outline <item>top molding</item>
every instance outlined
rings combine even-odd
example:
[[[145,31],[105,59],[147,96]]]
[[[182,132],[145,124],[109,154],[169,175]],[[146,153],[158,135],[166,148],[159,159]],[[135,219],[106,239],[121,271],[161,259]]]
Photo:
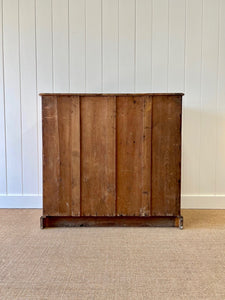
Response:
[[[43,96],[182,96],[185,94],[183,93],[41,93],[38,95]]]

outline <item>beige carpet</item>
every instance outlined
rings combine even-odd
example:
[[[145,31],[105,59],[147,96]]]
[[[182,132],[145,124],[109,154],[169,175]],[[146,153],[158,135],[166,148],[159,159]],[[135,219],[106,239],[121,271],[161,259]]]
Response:
[[[11,210],[1,209],[0,214],[0,299],[95,299],[207,299],[225,299],[225,210],[187,210],[183,211],[185,229],[182,231],[176,228],[58,228],[39,230],[39,218],[42,210]]]

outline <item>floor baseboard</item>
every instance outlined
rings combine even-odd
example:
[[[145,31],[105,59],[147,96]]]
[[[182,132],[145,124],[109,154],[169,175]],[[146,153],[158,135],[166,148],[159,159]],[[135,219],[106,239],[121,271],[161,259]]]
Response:
[[[181,208],[184,209],[225,209],[225,195],[182,195]],[[0,208],[42,208],[42,195],[38,194],[29,194],[23,195],[11,194],[7,195],[3,194],[0,194]]]
[[[36,194],[16,195],[18,194],[11,194],[7,195],[0,195],[0,208],[42,208],[42,195]]]

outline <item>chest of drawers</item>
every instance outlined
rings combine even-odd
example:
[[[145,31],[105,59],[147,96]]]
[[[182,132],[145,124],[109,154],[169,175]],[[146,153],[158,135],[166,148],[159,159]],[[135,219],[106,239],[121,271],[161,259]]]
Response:
[[[41,227],[68,226],[182,226],[182,218],[180,214],[181,151],[181,134],[182,94],[42,94],[43,154],[43,215],[41,219]]]

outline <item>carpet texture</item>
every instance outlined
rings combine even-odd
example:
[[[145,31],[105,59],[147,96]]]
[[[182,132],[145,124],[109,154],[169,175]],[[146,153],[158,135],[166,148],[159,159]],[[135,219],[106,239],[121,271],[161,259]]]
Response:
[[[41,209],[14,210],[0,209],[0,299],[79,299],[107,299],[197,299],[225,299],[225,210],[184,210],[182,213],[184,217],[184,231],[176,228],[55,228],[40,230],[39,221]]]

